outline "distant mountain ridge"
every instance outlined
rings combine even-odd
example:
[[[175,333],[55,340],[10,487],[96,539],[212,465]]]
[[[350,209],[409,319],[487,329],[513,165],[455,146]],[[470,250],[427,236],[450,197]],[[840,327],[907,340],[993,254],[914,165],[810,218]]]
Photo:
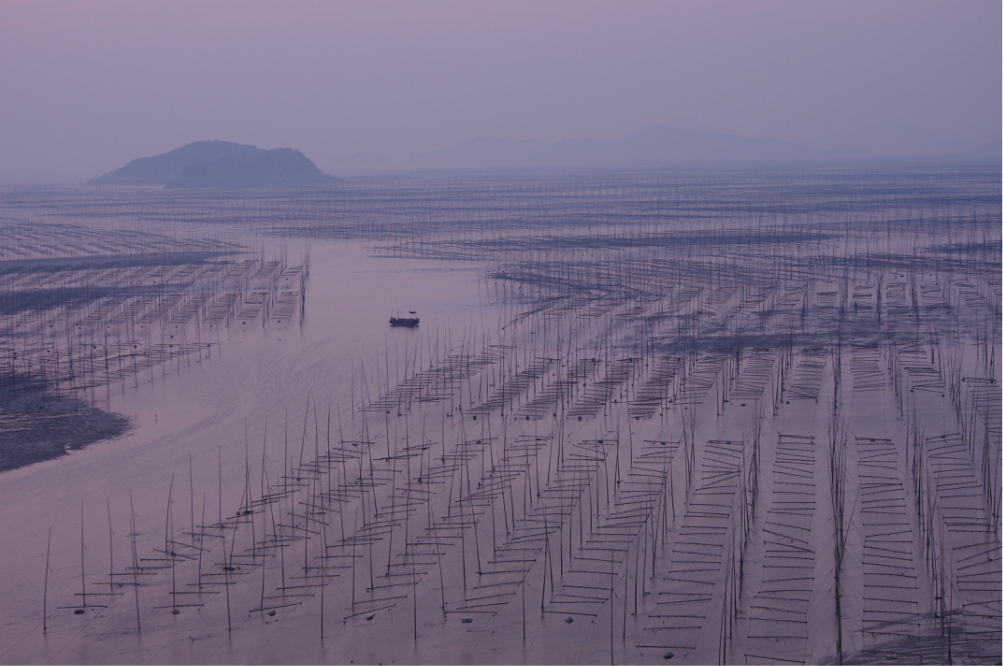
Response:
[[[413,164],[484,165],[552,165],[638,163],[782,162],[816,160],[835,160],[859,158],[867,154],[847,149],[818,149],[802,144],[767,138],[748,139],[734,135],[711,133],[693,129],[681,129],[657,125],[635,133],[623,139],[595,140],[567,140],[552,142],[525,140],[479,138],[470,140],[451,148],[413,155],[408,161]]]
[[[301,151],[290,148],[263,150],[255,146],[215,140],[195,142],[160,155],[135,159],[122,167],[88,181],[88,185],[159,185],[168,188],[230,188],[285,187],[339,183],[343,180],[322,173]]]
[[[1000,161],[1003,157],[1003,138],[997,138],[986,143],[966,153],[966,155],[974,158],[992,161]]]

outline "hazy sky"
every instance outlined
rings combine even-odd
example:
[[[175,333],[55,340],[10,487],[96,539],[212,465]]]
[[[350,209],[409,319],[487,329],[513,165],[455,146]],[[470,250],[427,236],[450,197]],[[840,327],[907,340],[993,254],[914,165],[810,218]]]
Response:
[[[196,140],[214,138],[269,147],[297,147],[331,173],[339,153],[378,153],[396,159],[481,136],[533,139],[616,138],[658,124],[829,145],[869,146],[880,152],[942,152],[968,149],[1001,135],[1001,4],[999,0],[954,2],[801,2],[419,2],[93,2],[0,1],[0,182],[80,181],[116,167],[135,157],[157,154]]]

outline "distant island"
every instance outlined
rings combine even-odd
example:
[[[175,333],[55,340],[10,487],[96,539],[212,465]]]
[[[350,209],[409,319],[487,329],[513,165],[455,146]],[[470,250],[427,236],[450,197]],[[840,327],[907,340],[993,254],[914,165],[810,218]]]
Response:
[[[311,160],[298,150],[287,148],[264,150],[255,146],[215,140],[195,142],[160,155],[135,159],[120,168],[88,181],[88,185],[158,185],[167,188],[251,188],[291,187],[342,183],[341,179],[322,173]]]

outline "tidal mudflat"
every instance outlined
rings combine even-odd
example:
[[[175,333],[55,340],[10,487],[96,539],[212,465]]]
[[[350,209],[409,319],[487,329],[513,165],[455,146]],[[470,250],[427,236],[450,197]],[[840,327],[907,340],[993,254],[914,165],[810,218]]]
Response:
[[[1000,662],[1000,471],[1000,171],[914,164],[837,170],[421,173],[354,179],[335,189],[179,192],[148,188],[24,190],[0,192],[4,247],[0,262],[2,385],[0,661],[9,662],[116,662],[753,663]],[[416,310],[417,329],[389,328],[388,317],[397,310]]]

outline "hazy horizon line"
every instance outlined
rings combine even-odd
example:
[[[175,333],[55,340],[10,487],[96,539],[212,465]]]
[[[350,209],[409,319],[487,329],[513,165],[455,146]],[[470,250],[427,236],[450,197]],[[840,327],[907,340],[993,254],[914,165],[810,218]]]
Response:
[[[135,155],[122,164],[102,172],[73,177],[32,175],[19,177],[8,174],[0,175],[0,187],[61,186],[86,185],[86,181],[123,166],[136,159],[158,156],[200,141],[225,141],[264,149],[291,148],[301,151],[323,171],[332,175],[413,173],[420,172],[542,170],[586,170],[654,168],[710,168],[793,167],[901,165],[977,163],[986,164],[1000,161],[997,157],[976,154],[981,149],[991,149],[994,141],[1003,146],[1003,133],[966,149],[950,152],[907,152],[895,154],[882,154],[838,144],[827,145],[814,142],[781,140],[768,135],[746,136],[737,133],[717,132],[686,125],[654,124],[616,138],[600,137],[585,137],[550,141],[502,135],[474,136],[454,144],[426,151],[416,151],[403,158],[396,158],[374,151],[350,151],[327,156],[311,155],[308,146],[266,146],[214,137],[208,137],[188,142],[153,155]],[[573,161],[535,162],[530,161],[450,163],[421,162],[419,158],[458,149],[481,141],[550,147],[621,142],[656,128],[745,141],[768,141],[789,146],[800,147],[831,155],[801,158],[777,157],[758,157],[734,159],[704,158],[634,160],[600,159]]]

